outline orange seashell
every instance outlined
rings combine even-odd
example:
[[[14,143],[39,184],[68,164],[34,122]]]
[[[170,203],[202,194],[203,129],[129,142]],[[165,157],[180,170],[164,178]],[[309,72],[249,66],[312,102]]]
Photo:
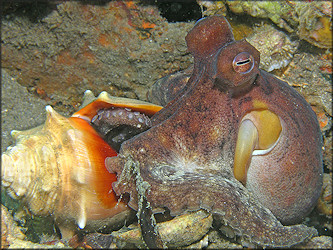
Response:
[[[112,190],[112,183],[116,181],[116,175],[109,173],[105,167],[105,158],[118,155],[116,151],[104,141],[89,123],[91,118],[96,114],[99,109],[113,106],[120,107],[129,107],[133,104],[134,108],[151,114],[162,107],[130,99],[112,97],[103,92],[98,98],[91,98],[83,109],[75,113],[72,117],[66,118],[54,111],[51,106],[46,106],[47,118],[45,124],[26,131],[11,131],[12,135],[16,141],[15,145],[10,147],[2,155],[2,167],[1,171],[2,185],[6,187],[9,194],[16,199],[21,199],[28,207],[33,214],[43,216],[51,214],[55,217],[56,221],[66,222],[65,224],[77,224],[81,229],[88,225],[96,228],[121,221],[122,225],[124,220],[129,215],[131,211],[125,202],[121,201]],[[88,91],[85,96],[91,97],[92,93]]]

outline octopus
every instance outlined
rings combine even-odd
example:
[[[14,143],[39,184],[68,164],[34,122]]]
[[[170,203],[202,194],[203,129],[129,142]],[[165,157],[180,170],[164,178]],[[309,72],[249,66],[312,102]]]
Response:
[[[120,197],[130,195],[128,205],[136,211],[143,231],[143,237],[148,247],[164,247],[155,228],[154,214],[169,211],[172,216],[203,209],[211,213],[223,224],[231,228],[245,246],[276,247],[289,247],[308,240],[317,235],[316,229],[300,224],[316,204],[322,187],[323,170],[321,149],[322,145],[321,133],[316,116],[305,99],[285,82],[259,68],[260,55],[258,51],[245,40],[235,41],[230,25],[222,15],[200,19],[186,37],[189,52],[194,56],[194,66],[183,73],[163,79],[150,93],[156,100],[167,103],[165,107],[150,118],[149,129],[122,143],[118,155],[106,158],[106,165],[109,172],[117,174],[117,180],[113,184],[113,189]]]

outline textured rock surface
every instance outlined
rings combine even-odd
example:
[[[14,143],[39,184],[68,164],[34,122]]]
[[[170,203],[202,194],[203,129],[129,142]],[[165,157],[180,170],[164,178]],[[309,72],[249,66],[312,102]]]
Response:
[[[14,129],[19,130],[24,130],[35,127],[43,123],[46,117],[44,108],[46,104],[46,102],[31,94],[26,90],[26,88],[17,83],[15,79],[8,74],[6,70],[2,69],[1,72],[1,94],[2,92],[1,101],[1,114],[2,122],[1,126],[2,130],[1,139],[1,149],[2,153],[12,142],[12,139],[10,135],[10,131]]]
[[[17,9],[12,12],[8,11],[2,20],[2,67],[7,68],[13,76],[17,76],[18,82],[54,105],[63,105],[70,109],[77,106],[84,91],[89,88],[96,94],[104,90],[113,95],[145,99],[146,89],[150,87],[155,80],[164,75],[180,68],[184,68],[190,64],[190,57],[187,52],[184,39],[186,32],[193,24],[189,23],[166,23],[159,14],[156,7],[139,5],[132,2],[114,2],[92,5],[74,1],[52,5],[47,5],[48,12],[45,16],[41,15],[37,16],[35,22],[29,19],[29,13],[22,14]]]
[[[204,15],[225,14],[227,9],[236,14],[247,15],[258,18],[269,20],[274,23],[280,28],[291,33],[296,33],[299,37],[320,48],[332,48],[332,26],[331,22],[332,16],[332,1],[313,1],[309,2],[303,1],[224,1],[218,1],[214,2],[198,0],[198,3],[205,8]]]

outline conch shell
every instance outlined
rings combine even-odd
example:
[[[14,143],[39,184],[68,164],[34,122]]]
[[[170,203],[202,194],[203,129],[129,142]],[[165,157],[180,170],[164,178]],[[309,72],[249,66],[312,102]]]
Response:
[[[112,156],[116,156],[117,152],[103,140],[90,124],[91,119],[95,116],[100,109],[114,107],[131,107],[147,114],[153,114],[163,107],[131,99],[112,97],[103,91],[99,97],[77,112],[71,117],[67,118],[59,114],[50,106],[46,107],[47,118],[44,125],[25,131],[12,131],[11,133],[16,142],[15,146],[8,147],[7,151],[2,154],[2,167],[1,172],[2,184],[13,198],[23,200],[33,214],[42,216],[53,214],[57,221],[68,222],[75,222],[81,229],[88,225],[104,225],[113,218],[119,216],[123,219],[129,214],[130,210],[125,202],[120,200],[112,190],[112,184],[116,179],[116,175],[109,173],[105,167],[105,159]],[[92,97],[92,92],[86,90],[85,97]]]

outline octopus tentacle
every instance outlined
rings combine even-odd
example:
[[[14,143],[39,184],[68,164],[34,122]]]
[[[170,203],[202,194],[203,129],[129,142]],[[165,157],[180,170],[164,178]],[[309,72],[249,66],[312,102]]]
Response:
[[[223,216],[224,222],[235,230],[237,235],[241,236],[243,240],[262,246],[275,247],[288,247],[301,242],[316,235],[317,231],[304,225],[287,226],[283,226],[269,210],[258,203],[254,199],[246,189],[237,182],[233,182],[225,178],[218,176],[211,176],[192,173],[184,173],[183,177],[178,176],[174,181],[170,180],[170,176],[167,177],[168,181],[166,185],[163,175],[158,176],[146,175],[142,172],[141,175],[151,186],[151,191],[146,195],[152,206],[158,208],[167,205],[172,215],[177,215],[187,211],[196,210],[198,207]],[[155,195],[158,189],[158,196]],[[237,216],[234,215],[237,210]]]
[[[113,186],[116,193],[135,193],[130,204],[134,205],[134,209],[141,205],[139,200],[134,201],[138,194],[145,195],[151,206],[154,212],[161,212],[167,208],[173,216],[179,215],[189,211],[195,211],[201,208],[218,215],[223,218],[223,222],[234,230],[236,235],[241,236],[244,245],[251,243],[257,245],[269,247],[289,247],[300,243],[317,235],[317,231],[313,228],[303,225],[283,226],[269,210],[256,201],[249,191],[239,182],[230,178],[230,176],[207,174],[204,175],[199,173],[185,172],[167,165],[155,166],[153,171],[150,172],[144,168],[140,167],[140,163],[128,155],[127,160],[122,171],[121,177]],[[107,164],[111,170],[115,166],[116,158],[109,158]],[[126,185],[135,179],[137,185]],[[138,184],[140,184],[145,187],[141,190]]]
[[[106,142],[110,145],[118,152],[121,144],[121,143],[138,134],[150,128],[151,126],[151,122],[150,118],[146,115],[137,111],[133,111],[128,108],[123,108],[113,107],[109,109],[102,109],[97,112],[97,115],[94,116],[91,121],[92,126],[96,129]]]
[[[99,125],[103,124],[108,126],[110,128],[121,125],[128,125],[139,128],[144,129],[148,129],[151,125],[150,118],[146,115],[142,113],[135,111],[130,110],[132,109],[126,108],[119,108],[113,107],[110,109],[103,109],[98,111],[97,115],[93,118],[91,122],[94,124]],[[108,128],[104,128],[104,131],[108,132],[107,131]]]

